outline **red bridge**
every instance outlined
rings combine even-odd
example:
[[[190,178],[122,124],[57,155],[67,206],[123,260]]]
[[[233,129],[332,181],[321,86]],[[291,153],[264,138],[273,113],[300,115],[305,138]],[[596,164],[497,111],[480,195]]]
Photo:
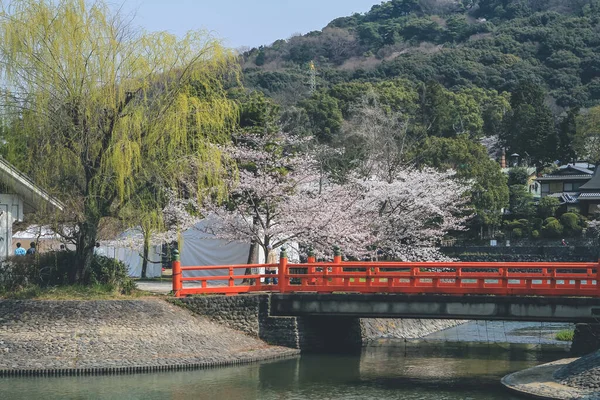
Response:
[[[510,263],[486,262],[343,262],[338,254],[332,262],[315,262],[314,257],[309,257],[307,264],[290,264],[285,256],[281,258],[279,264],[269,264],[181,267],[178,260],[173,261],[173,291],[176,297],[199,294],[221,294],[232,295],[255,292],[298,293],[397,293],[410,294],[491,295],[510,296],[514,295],[600,297],[600,270],[598,263],[556,263],[534,262]],[[260,268],[277,268],[277,274],[249,273]],[[203,276],[184,276],[187,271],[198,271]],[[266,284],[264,280],[276,277],[278,284]],[[186,282],[196,282],[195,287],[185,287]]]
[[[181,267],[177,254],[173,266],[173,291],[176,297],[203,294],[216,294],[235,295],[247,293],[264,293],[270,296],[268,313],[272,316],[300,316],[384,318],[428,318],[572,322],[600,322],[600,262],[578,263],[546,263],[538,262],[516,263],[468,262],[342,262],[341,255],[336,255],[333,262],[317,262],[310,256],[306,264],[290,264],[283,252],[279,264],[271,264]],[[260,268],[277,268],[277,274],[252,273]],[[266,284],[266,278],[278,278],[277,284]],[[199,272],[201,276],[183,276],[187,272]],[[192,286],[183,285],[194,282]]]

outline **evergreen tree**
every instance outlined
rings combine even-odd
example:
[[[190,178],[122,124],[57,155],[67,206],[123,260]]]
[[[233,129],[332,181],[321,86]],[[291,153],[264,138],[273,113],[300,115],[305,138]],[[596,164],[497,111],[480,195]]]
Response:
[[[566,164],[577,160],[577,155],[575,149],[575,141],[577,129],[577,117],[579,114],[579,107],[575,107],[570,109],[558,125],[558,157],[562,164]]]
[[[520,83],[516,90],[511,95],[511,109],[505,117],[503,127],[500,138],[504,146],[511,152],[519,153],[521,156],[530,158],[533,162],[541,165],[555,160],[557,156],[557,148],[558,142],[553,115],[550,109],[545,103],[545,90],[539,85],[527,82],[528,83]]]

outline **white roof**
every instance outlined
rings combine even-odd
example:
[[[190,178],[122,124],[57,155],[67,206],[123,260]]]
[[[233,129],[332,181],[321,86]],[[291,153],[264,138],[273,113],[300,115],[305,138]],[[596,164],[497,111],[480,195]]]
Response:
[[[22,198],[26,212],[37,210],[43,205],[48,205],[52,208],[57,209],[62,211],[65,206],[57,199],[53,197],[43,189],[35,184],[32,180],[5,160],[0,157],[0,181]]]
[[[37,225],[30,225],[27,229],[15,232],[14,232],[12,237],[15,239],[58,239],[59,237],[50,227]]]

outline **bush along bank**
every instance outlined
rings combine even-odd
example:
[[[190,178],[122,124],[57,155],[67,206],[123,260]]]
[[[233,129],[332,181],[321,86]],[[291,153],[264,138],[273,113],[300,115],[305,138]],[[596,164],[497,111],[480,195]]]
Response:
[[[14,256],[0,261],[0,298],[19,298],[36,297],[35,294],[50,288],[63,288],[73,286],[74,279],[71,267],[75,261],[75,253],[70,251],[60,251],[58,252],[38,253],[32,256]],[[83,281],[78,285],[80,290],[85,287],[95,288],[100,291],[129,295],[135,288],[135,283],[128,275],[126,266],[121,261],[101,256],[94,256],[91,268]]]

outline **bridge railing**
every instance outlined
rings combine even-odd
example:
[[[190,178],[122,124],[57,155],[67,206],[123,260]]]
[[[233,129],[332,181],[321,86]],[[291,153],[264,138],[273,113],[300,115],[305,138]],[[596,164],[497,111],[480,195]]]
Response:
[[[178,297],[197,294],[224,294],[231,295],[253,292],[277,292],[281,293],[302,292],[332,293],[336,292],[355,293],[397,293],[466,295],[470,294],[491,295],[583,296],[588,297],[600,297],[600,269],[598,263],[576,263],[512,262],[508,263],[488,262],[341,262],[341,256],[336,255],[333,262],[315,262],[313,257],[309,257],[309,262],[304,264],[288,264],[287,257],[282,257],[279,264],[246,264],[222,266],[201,266],[181,267],[178,259],[173,262],[173,292]],[[263,268],[278,268],[277,274],[255,273]],[[182,276],[186,271],[197,271],[202,276]],[[279,281],[274,285],[273,278]]]

